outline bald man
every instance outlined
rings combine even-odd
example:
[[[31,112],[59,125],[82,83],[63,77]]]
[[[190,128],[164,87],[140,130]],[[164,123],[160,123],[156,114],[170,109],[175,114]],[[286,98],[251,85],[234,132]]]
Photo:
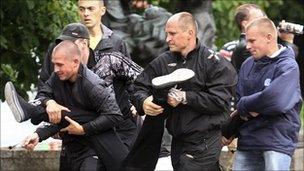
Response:
[[[197,37],[197,25],[195,20],[191,14],[186,12],[181,12],[170,17],[166,24],[165,29],[167,36],[166,41],[170,49],[153,60],[138,77],[135,82],[135,105],[139,112],[146,115],[143,126],[133,148],[124,162],[125,170],[141,169],[144,170],[153,170],[157,161],[159,149],[164,126],[164,120],[167,119],[167,127],[169,132],[172,136],[171,155],[172,163],[174,170],[220,170],[219,165],[219,155],[221,150],[220,139],[220,125],[228,118],[229,104],[233,88],[236,84],[236,73],[232,65],[224,59],[217,56],[210,50],[201,44]],[[173,87],[168,87],[164,90],[158,88],[154,85],[152,85],[151,80],[156,77],[167,76],[178,68],[187,68],[194,71],[195,76],[188,81],[183,83],[178,83]],[[168,79],[164,79],[163,85],[170,84]],[[171,77],[173,82],[180,78]],[[169,91],[164,91],[169,88]]]
[[[270,19],[266,18],[261,18],[255,20],[248,24],[245,30],[246,36],[246,47],[250,52],[252,56],[247,59],[243,64],[239,73],[239,79],[237,87],[237,113],[244,121],[243,125],[238,129],[238,143],[235,161],[233,166],[234,170],[290,170],[291,157],[295,149],[298,140],[297,136],[300,128],[300,122],[299,115],[301,107],[301,100],[299,80],[299,69],[295,59],[295,55],[292,49],[278,44],[276,27]]]
[[[113,90],[105,86],[103,81],[83,64],[81,64],[80,52],[77,45],[73,42],[69,40],[64,40],[55,47],[52,54],[52,62],[54,66],[54,72],[46,82],[46,85],[39,90],[37,95],[42,104],[35,106],[26,102],[18,95],[12,83],[7,83],[5,89],[5,95],[9,105],[14,112],[19,113],[23,120],[30,119],[36,115],[35,120],[42,119],[45,121],[49,121],[48,115],[46,111],[50,102],[54,102],[63,109],[62,115],[64,119],[59,124],[37,129],[36,132],[26,138],[23,143],[23,148],[32,149],[41,141],[46,139],[61,130],[62,134],[62,152],[60,158],[60,170],[118,170],[122,161],[126,156],[128,151],[114,130],[114,126],[118,124],[123,118],[115,99]]]

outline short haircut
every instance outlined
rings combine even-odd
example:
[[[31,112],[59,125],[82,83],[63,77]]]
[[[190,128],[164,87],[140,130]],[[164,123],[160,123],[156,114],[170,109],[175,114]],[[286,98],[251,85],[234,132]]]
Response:
[[[101,6],[104,6],[105,2],[104,4],[104,0],[97,0],[95,1],[99,1]],[[79,1],[81,0],[77,0]]]
[[[64,40],[61,42],[53,49],[52,56],[59,52],[60,52],[64,53],[66,58],[70,60],[72,60],[76,58],[80,60],[81,53],[78,47],[73,41],[69,40]]]
[[[98,0],[100,1],[100,5],[103,6],[104,6],[104,0]]]
[[[266,34],[270,33],[274,35],[276,38],[277,36],[277,34],[276,27],[273,22],[273,21],[268,18],[264,17],[263,18],[259,18],[254,20],[247,25],[245,29],[246,31],[253,27],[258,27],[260,32]]]
[[[178,20],[184,30],[187,30],[189,28],[193,28],[195,32],[196,35],[198,28],[197,23],[195,19],[192,14],[191,14],[187,12],[180,12],[182,13],[178,13],[179,18]]]
[[[255,4],[244,4],[238,7],[237,8],[235,12],[234,17],[236,23],[240,31],[241,29],[242,31],[242,21],[247,20],[249,17],[249,13],[250,9],[254,9],[259,10],[263,13],[264,16],[266,16],[265,12],[257,5]]]

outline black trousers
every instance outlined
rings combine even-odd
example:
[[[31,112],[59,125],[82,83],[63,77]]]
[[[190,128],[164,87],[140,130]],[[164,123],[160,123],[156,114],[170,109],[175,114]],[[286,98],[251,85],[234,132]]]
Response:
[[[101,161],[97,156],[94,150],[88,146],[82,146],[82,148],[78,148],[77,150],[72,147],[68,145],[64,145],[62,148],[60,156],[60,171],[65,171],[69,170],[74,171],[88,171],[86,170],[95,171],[99,171],[106,170],[102,162]]]
[[[143,123],[142,127],[134,144],[127,157],[123,162],[121,170],[124,171],[153,171],[157,163],[161,145],[163,133],[164,131],[164,122],[166,118],[165,115],[151,116],[147,115]]]
[[[214,130],[209,130],[204,133],[200,133],[199,135],[189,136],[184,139],[179,139],[173,138],[171,148],[171,155],[172,165],[175,171],[185,171],[189,170],[194,171],[219,171],[220,169],[219,162],[219,158],[221,150],[220,137],[221,133],[219,128]]]
[[[221,149],[220,140],[220,128],[216,128],[218,129],[208,131],[191,136],[185,137],[187,141],[174,138],[172,139],[171,150],[171,156],[173,168],[176,170],[220,170],[219,163],[219,157]],[[164,122],[166,118],[166,115],[154,116],[149,116],[147,115],[145,119],[141,130],[137,138],[133,147],[124,162],[123,162],[121,170],[134,171],[154,171],[157,162],[164,130]]]
[[[129,116],[122,121],[115,127],[116,129],[117,134],[118,134],[122,141],[127,147],[130,150],[134,143],[139,132],[136,118],[129,118],[132,116]]]
[[[121,164],[127,155],[129,150],[124,145],[114,130],[110,130],[99,134],[93,135],[86,137],[83,136],[79,138],[70,139],[66,144],[64,136],[63,138],[63,144],[60,162],[60,167],[63,171],[64,169],[75,170],[94,170],[117,171],[121,166]]]

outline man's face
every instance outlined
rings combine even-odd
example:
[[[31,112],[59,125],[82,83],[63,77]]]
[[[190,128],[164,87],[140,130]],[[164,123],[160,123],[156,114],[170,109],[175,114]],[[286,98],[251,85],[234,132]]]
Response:
[[[165,27],[165,31],[167,35],[166,40],[171,52],[183,52],[184,48],[185,50],[187,46],[189,41],[189,35],[187,31],[183,30],[176,20],[169,20],[166,25]]]
[[[256,59],[259,59],[267,54],[267,46],[268,42],[267,35],[264,33],[258,30],[259,29],[255,26],[254,26],[250,28],[246,31],[246,43],[247,43],[246,47],[250,52],[252,56]]]
[[[54,65],[54,71],[60,79],[61,80],[63,81],[68,80],[74,76],[75,74],[75,70],[76,62],[71,59],[67,57],[66,58],[66,54],[61,52],[56,52],[56,53],[52,55],[52,62]],[[76,73],[77,75],[77,72]]]
[[[81,62],[82,64],[87,65],[90,52],[89,45],[89,40],[83,39],[77,39],[74,43],[77,45],[80,51],[81,55]]]
[[[101,24],[101,18],[104,14],[106,9],[105,8],[101,3],[99,0],[79,0],[78,3],[78,11],[81,21],[86,27],[91,28],[98,26]]]

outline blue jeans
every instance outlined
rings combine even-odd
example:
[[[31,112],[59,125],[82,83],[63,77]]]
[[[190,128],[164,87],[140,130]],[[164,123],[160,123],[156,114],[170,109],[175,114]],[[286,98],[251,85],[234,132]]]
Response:
[[[253,170],[251,171],[262,170],[290,170],[291,158],[289,155],[282,153],[274,151],[243,151],[237,150],[235,158],[233,165],[233,170]]]

